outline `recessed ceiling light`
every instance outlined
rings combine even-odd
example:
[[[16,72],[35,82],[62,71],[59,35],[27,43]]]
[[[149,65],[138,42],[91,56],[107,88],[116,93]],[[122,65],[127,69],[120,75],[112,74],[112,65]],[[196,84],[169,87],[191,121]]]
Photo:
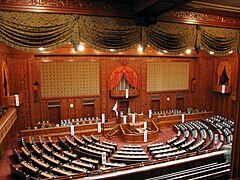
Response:
[[[138,49],[137,49],[140,54],[141,52],[142,54],[143,50],[142,46],[138,46]]]
[[[80,44],[78,47],[78,51],[84,51],[84,47],[85,48],[83,44]]]
[[[209,52],[212,56],[214,53],[213,51],[209,51]]]
[[[167,50],[163,50],[164,53],[168,53],[168,51]]]
[[[233,52],[233,50],[231,50],[230,49],[229,54],[232,54]]]
[[[112,52],[116,51],[113,49],[108,50],[111,52]]]
[[[188,49],[184,52],[186,52],[186,54],[191,54],[191,49]]]
[[[44,50],[44,47],[39,47],[39,50],[42,51]]]

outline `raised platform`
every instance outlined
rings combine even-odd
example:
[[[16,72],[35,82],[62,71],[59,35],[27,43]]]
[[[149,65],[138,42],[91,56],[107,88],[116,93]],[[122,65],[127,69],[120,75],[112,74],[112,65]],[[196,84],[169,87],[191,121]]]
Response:
[[[120,127],[120,137],[124,142],[131,143],[139,143],[150,142],[155,140],[159,137],[158,133],[159,129],[155,124],[153,121],[147,123],[147,127],[146,130],[145,130],[143,122],[139,123],[132,124],[132,123],[125,124],[121,124]],[[147,134],[147,137],[145,141],[144,140],[144,132],[148,133]]]

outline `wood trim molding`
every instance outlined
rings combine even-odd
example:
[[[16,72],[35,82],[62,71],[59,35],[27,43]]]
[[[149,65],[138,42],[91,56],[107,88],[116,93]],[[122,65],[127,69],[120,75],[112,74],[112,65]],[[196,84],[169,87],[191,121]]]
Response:
[[[158,17],[159,22],[160,21],[164,21],[177,22],[191,24],[199,24],[203,25],[221,27],[230,28],[234,28],[239,29],[240,27],[240,19],[229,17],[219,16],[215,15],[205,14],[197,12],[181,10],[173,10],[168,12]]]

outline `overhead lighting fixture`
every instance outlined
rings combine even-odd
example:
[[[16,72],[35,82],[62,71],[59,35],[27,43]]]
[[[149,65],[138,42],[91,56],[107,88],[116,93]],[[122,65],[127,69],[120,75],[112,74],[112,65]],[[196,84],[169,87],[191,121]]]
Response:
[[[233,52],[233,50],[231,50],[230,49],[229,54],[232,54]]]
[[[212,56],[214,53],[213,51],[209,51],[209,52]]]
[[[142,53],[143,51],[143,47],[140,45],[139,45],[137,50],[138,50],[139,53]]]
[[[112,52],[116,51],[113,49],[108,50],[111,52]]]
[[[187,49],[185,52],[187,53],[185,54],[191,54],[192,50],[191,52],[191,49]]]
[[[168,51],[167,50],[163,50],[164,53],[168,53]]]
[[[44,49],[44,47],[39,47],[39,51],[43,51]]]
[[[78,47],[78,51],[84,51],[84,47],[85,48],[83,44],[80,44]]]

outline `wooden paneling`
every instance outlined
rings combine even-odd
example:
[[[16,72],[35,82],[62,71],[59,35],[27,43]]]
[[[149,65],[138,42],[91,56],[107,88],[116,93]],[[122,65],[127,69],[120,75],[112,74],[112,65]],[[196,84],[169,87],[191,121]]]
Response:
[[[83,116],[82,110],[83,112],[82,107],[82,100],[80,98],[76,98],[75,101],[76,114],[76,118],[84,117]]]
[[[76,115],[75,110],[76,112],[75,104],[75,100],[73,99],[68,99],[68,117],[71,119],[76,117]]]
[[[68,112],[68,106],[69,108],[67,99],[61,99],[60,104],[61,109],[60,107],[61,111],[61,119],[69,119],[70,118]]]
[[[23,103],[19,109],[20,111],[19,117],[21,128],[24,128],[33,125],[40,120],[49,120],[49,113],[47,105],[49,101],[60,101],[60,119],[79,118],[84,117],[84,112],[83,99],[90,98],[94,100],[93,112],[95,117],[100,117],[103,112],[108,119],[113,117],[112,109],[117,99],[124,102],[125,98],[111,98],[109,92],[109,81],[111,74],[115,68],[124,65],[131,67],[137,74],[139,83],[137,89],[140,91],[138,96],[127,99],[132,112],[148,114],[148,110],[151,109],[151,96],[157,94],[160,96],[159,102],[160,110],[167,110],[176,109],[180,102],[176,100],[181,93],[182,95],[181,108],[185,110],[190,107],[200,109],[212,110],[216,113],[226,116],[230,118],[235,116],[236,96],[236,81],[237,77],[236,67],[238,67],[237,54],[234,54],[227,57],[215,57],[203,52],[189,56],[160,56],[155,54],[152,49],[152,56],[139,56],[130,54],[129,56],[118,54],[112,54],[101,56],[86,55],[82,56],[54,55],[37,56],[33,59],[31,54],[20,54],[20,56],[9,56],[7,61],[10,66],[9,70],[10,72],[13,92],[16,91],[23,93]],[[100,95],[69,97],[54,97],[50,99],[41,97],[41,85],[38,87],[39,99],[34,101],[33,86],[34,82],[39,80],[39,69],[38,62],[44,59],[52,61],[67,61],[71,60],[78,61],[98,61],[100,65]],[[162,61],[166,62],[171,61],[190,62],[189,81],[189,90],[183,91],[173,91],[155,92],[147,93],[147,61]],[[216,69],[218,64],[224,60],[228,60],[232,65],[233,69],[231,78],[233,93],[228,95],[222,95],[211,91],[216,78]],[[194,79],[195,87],[193,90],[191,87],[192,79]],[[74,104],[73,108],[70,108],[70,104]],[[18,53],[18,51],[12,51],[12,53]],[[169,101],[166,100],[169,96]]]
[[[7,150],[11,143],[16,133],[16,127],[15,122],[17,118],[17,110],[14,108],[9,108],[6,113],[5,115],[0,118],[0,159],[2,159],[5,152]]]
[[[232,93],[230,94],[225,94],[214,92],[212,90],[212,101],[211,106],[212,104],[212,110],[217,113],[227,117],[230,118],[234,118],[235,116],[235,104],[236,98],[237,78],[237,74],[238,72],[236,67],[238,67],[238,58],[237,54],[233,54],[233,55],[226,57],[222,57],[214,58],[212,59],[213,63],[212,68],[213,73],[212,71],[213,76],[212,81],[212,86],[217,85],[217,69],[219,64],[224,61],[228,61],[230,63],[232,71],[230,79],[230,86],[232,86]]]

